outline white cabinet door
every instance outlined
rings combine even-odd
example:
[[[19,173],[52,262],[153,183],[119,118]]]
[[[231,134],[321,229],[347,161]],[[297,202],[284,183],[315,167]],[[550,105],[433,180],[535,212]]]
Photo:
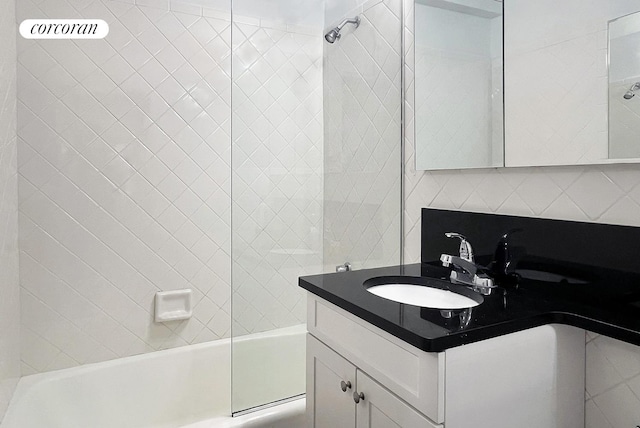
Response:
[[[355,404],[352,397],[356,383],[356,367],[309,334],[307,338],[307,408],[308,428],[350,428],[355,426]]]
[[[427,418],[362,372],[358,370],[357,375],[357,387],[356,394],[362,394],[363,397],[356,406],[356,428],[438,428],[442,425],[436,425]]]
[[[307,324],[310,334],[341,355],[397,396],[437,423],[444,423],[445,363],[443,353],[427,353],[401,340],[332,304],[310,295],[308,299],[309,303]]]

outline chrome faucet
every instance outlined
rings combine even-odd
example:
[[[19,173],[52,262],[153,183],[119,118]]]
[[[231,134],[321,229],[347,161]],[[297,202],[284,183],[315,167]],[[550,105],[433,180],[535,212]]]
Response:
[[[495,287],[493,279],[484,273],[478,274],[478,267],[475,263],[472,246],[463,235],[454,232],[444,233],[449,238],[457,238],[461,240],[459,251],[459,256],[454,256],[446,254],[442,254],[440,259],[444,267],[453,266],[450,277],[452,282],[471,286],[473,290],[485,295],[491,294],[491,290]]]

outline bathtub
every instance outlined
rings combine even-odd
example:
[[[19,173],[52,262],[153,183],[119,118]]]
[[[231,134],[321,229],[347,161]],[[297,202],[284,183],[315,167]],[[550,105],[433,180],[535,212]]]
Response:
[[[261,427],[298,428],[304,425],[304,397],[275,406],[232,418],[231,413],[231,361],[230,338],[206,343],[23,377],[19,382],[1,427],[11,428],[194,428]],[[239,399],[246,408],[304,392],[305,372],[305,325],[240,337],[234,340],[234,349],[241,366],[249,362],[242,360],[245,355],[253,355],[253,372],[263,373],[265,377],[258,379],[240,376],[234,384],[234,399]],[[260,388],[261,383],[268,388]]]

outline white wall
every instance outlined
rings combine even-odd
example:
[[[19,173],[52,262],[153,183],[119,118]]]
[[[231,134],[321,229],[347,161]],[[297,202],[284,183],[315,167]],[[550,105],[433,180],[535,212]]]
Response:
[[[355,269],[398,264],[400,243],[400,170],[401,164],[400,149],[401,51],[401,0],[385,0],[368,4],[360,14],[361,20],[360,28],[344,27],[341,39],[332,44],[324,43],[324,223],[324,260],[326,272],[345,262],[351,262]]]
[[[347,17],[351,18],[356,14],[362,12],[363,7],[367,7],[372,4],[378,3],[378,0],[324,0],[324,25],[326,29],[337,24]]]
[[[1,0],[0,8],[3,12],[0,16],[0,72],[0,339],[0,419],[1,421],[20,375],[20,316],[18,270],[18,231],[17,216],[18,215],[16,129],[16,47],[15,0]]]
[[[640,170],[637,165],[580,166],[525,168],[480,169],[466,171],[456,170],[433,172],[415,171],[413,162],[414,150],[413,31],[413,0],[405,0],[406,79],[405,200],[405,262],[410,263],[420,261],[420,210],[424,207],[517,215],[640,226]],[[638,403],[640,388],[640,348],[602,337],[593,341],[595,335],[587,334],[587,428],[627,428],[639,424]]]
[[[24,336],[22,355],[24,375],[227,337],[231,328],[231,138],[231,30],[228,11],[164,1],[135,4],[106,0],[83,2],[20,0],[19,19],[56,16],[102,18],[110,24],[110,35],[103,41],[19,41],[19,144],[22,313]],[[321,53],[309,51],[300,62],[287,60],[308,50],[309,36],[296,26],[279,25],[277,29],[250,17],[237,16],[237,30],[257,36],[239,48],[236,57],[251,73],[237,81],[244,88],[256,88],[272,76],[294,76],[292,84],[307,78],[313,86]],[[300,303],[281,296],[294,285],[281,285],[275,277],[247,302],[259,312],[238,310],[240,333],[300,320]],[[152,307],[155,291],[188,288],[194,291],[194,317],[189,321],[154,324]],[[275,113],[287,123],[306,119],[298,109],[304,102],[287,96],[287,105]],[[279,142],[281,149],[310,147],[291,126]],[[288,186],[296,176],[287,167],[301,163],[285,163],[274,170]],[[271,104],[279,95],[260,97],[252,93],[252,101]],[[287,235],[296,226],[283,222],[277,232]],[[259,62],[260,49],[269,50],[270,63]],[[283,70],[275,60],[306,68]],[[241,192],[234,196],[243,203],[252,200]],[[257,187],[270,181],[246,182]],[[253,229],[245,225],[239,232],[251,233]],[[253,172],[246,168],[238,170],[252,177]],[[258,259],[252,268],[261,272]],[[244,120],[256,112],[247,110]],[[274,85],[280,91],[284,82]]]
[[[283,24],[291,26],[298,26],[313,29],[314,34],[322,31],[322,18],[325,0],[306,0],[302,2],[295,0],[233,0],[234,15],[239,16],[259,19],[263,26],[270,24]],[[171,4],[184,7],[191,5],[196,5],[200,7],[221,10],[229,10],[232,0],[146,0],[145,3],[153,2],[157,4]]]

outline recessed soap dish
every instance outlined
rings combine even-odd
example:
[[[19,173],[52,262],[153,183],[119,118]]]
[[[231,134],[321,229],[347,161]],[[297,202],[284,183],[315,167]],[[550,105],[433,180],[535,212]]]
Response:
[[[188,319],[192,317],[192,306],[191,301],[192,293],[192,289],[183,289],[181,290],[177,290],[161,292],[156,292],[155,303],[155,322],[164,322]]]

